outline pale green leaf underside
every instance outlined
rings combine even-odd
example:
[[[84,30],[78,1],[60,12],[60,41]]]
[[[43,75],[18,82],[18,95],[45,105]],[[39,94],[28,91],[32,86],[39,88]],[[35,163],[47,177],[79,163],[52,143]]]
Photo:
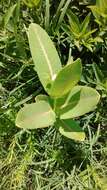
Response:
[[[47,90],[47,85],[52,82],[52,81],[56,75],[61,69],[61,63],[57,52],[53,43],[48,35],[45,31],[44,29],[43,29],[37,24],[32,23],[31,25],[30,23],[28,35],[30,48],[31,52],[35,67],[36,70],[41,82],[46,90]]]
[[[61,120],[59,123],[60,127],[59,128],[60,133],[65,136],[69,138],[74,140],[83,141],[85,138],[85,134],[82,130],[77,122],[73,120],[69,119],[65,120]]]
[[[85,114],[86,113],[87,113],[93,110],[99,101],[100,97],[99,93],[94,89],[90,87],[82,86],[75,86],[72,90],[68,96],[68,97],[65,102],[61,109],[60,114],[61,114],[60,118],[63,119],[74,118]]]
[[[81,77],[82,68],[81,64],[81,60],[79,59],[78,59],[72,63],[67,65],[60,71],[56,77],[56,78],[53,83],[52,86],[50,93],[51,96],[57,98],[58,96],[58,98],[65,95],[66,94],[75,86],[80,79]]]
[[[29,129],[42,128],[47,127],[54,124],[55,120],[55,114],[52,109],[48,103],[49,102],[42,101],[41,101],[34,103],[25,105],[18,113],[16,120],[16,125],[21,128]]]

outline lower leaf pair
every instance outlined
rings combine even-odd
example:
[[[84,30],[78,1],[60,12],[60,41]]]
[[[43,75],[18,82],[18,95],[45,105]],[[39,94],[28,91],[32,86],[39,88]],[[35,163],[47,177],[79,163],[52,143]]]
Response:
[[[65,136],[69,138],[77,140],[82,141],[85,139],[85,134],[82,129],[77,122],[72,119],[73,118],[80,116],[94,109],[99,100],[99,94],[93,89],[89,87],[83,86],[75,86],[67,96],[63,98],[62,105],[61,103],[61,99],[59,98],[54,100],[48,96],[44,95],[38,95],[36,98],[36,103],[28,104],[23,107],[19,112],[16,119],[16,125],[19,127],[27,129],[43,128],[51,125],[55,125],[59,130],[60,133]],[[54,110],[54,102],[57,102],[56,107],[58,104],[58,108],[56,113]]]

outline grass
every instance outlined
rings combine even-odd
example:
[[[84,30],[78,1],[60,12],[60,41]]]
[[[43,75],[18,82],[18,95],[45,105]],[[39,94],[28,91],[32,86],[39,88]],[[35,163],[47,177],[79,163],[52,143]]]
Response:
[[[34,131],[30,132],[28,131],[26,132],[22,130],[16,132],[11,130],[11,132],[8,137],[4,135],[5,143],[1,140],[3,143],[1,147],[1,176],[2,181],[0,187],[2,189],[64,189],[94,189],[106,189],[106,185],[107,165],[106,161],[107,151],[102,141],[105,137],[99,137],[100,129],[96,134],[92,136],[91,131],[89,131],[90,135],[90,139],[81,144],[72,141],[61,137],[53,128],[50,128],[41,132],[41,131],[36,132]],[[9,139],[10,134],[12,135]],[[98,141],[98,136],[99,138],[99,142]]]
[[[66,13],[68,4],[71,5],[72,3],[68,1],[65,4],[63,0],[59,4],[51,1],[49,7],[49,1],[47,1],[47,7],[44,0],[36,10],[35,6],[31,9],[29,8],[21,2],[21,6],[19,6],[20,1],[17,1],[17,9],[10,14],[7,14],[9,7],[14,5],[16,1],[6,1],[1,0],[0,5],[0,18],[3,22],[0,26],[0,189],[3,190],[9,189],[10,190],[85,190],[107,190],[107,130],[106,132],[107,124],[107,92],[105,88],[99,88],[99,84],[91,63],[98,61],[101,70],[106,78],[106,73],[105,71],[106,65],[101,63],[100,62],[102,55],[104,64],[106,62],[106,58],[104,58],[106,50],[106,46],[101,47],[97,47],[96,52],[92,53],[84,49],[80,53],[75,47],[71,47],[71,51],[69,51],[69,41],[66,41],[67,37],[63,32],[64,31],[58,29]],[[37,22],[48,31],[55,43],[58,51],[63,63],[67,60],[70,52],[75,58],[80,56],[84,64],[83,67],[83,76],[81,80],[81,83],[98,88],[102,98],[96,110],[88,114],[83,117],[79,118],[79,122],[86,132],[86,139],[83,143],[76,142],[61,136],[53,127],[40,130],[21,130],[15,126],[15,119],[18,111],[22,105],[34,101],[36,95],[40,93],[45,93],[34,70],[28,44],[27,36],[26,34],[27,28],[30,22]],[[87,60],[87,54],[91,58]],[[54,33],[57,28],[58,32]],[[5,18],[5,24],[4,22],[3,18]],[[73,0],[73,6],[75,3]],[[57,24],[55,21],[56,18]]]

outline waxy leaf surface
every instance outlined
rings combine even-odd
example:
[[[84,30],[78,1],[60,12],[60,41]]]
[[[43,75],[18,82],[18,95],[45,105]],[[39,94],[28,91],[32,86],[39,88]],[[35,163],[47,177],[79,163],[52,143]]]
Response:
[[[53,82],[50,92],[50,95],[53,97],[58,98],[63,96],[69,92],[77,83],[80,80],[81,76],[82,68],[81,64],[81,60],[79,59],[77,59],[77,60],[70,64],[68,64],[63,68],[62,69],[58,74],[56,77],[56,78]]]
[[[85,114],[86,113],[87,113],[93,110],[98,103],[100,98],[100,96],[98,92],[94,89],[90,87],[82,86],[75,86],[71,91],[68,96],[65,102],[61,108],[60,113],[61,114],[60,118],[63,119],[74,118]]]
[[[38,102],[30,104],[25,105],[18,113],[16,120],[16,125],[21,128],[29,129],[42,128],[47,127],[54,124],[56,117],[55,119],[55,114],[52,109],[48,102],[44,101],[38,101]]]
[[[38,24],[31,23],[33,24],[30,24],[29,29],[28,36],[30,48],[32,56],[35,66],[35,68],[39,77],[40,80],[46,91],[48,92],[48,89],[51,85],[52,80],[54,79],[56,75],[61,69],[61,63],[57,52],[53,43],[48,35],[45,31],[46,30],[42,29]]]
[[[85,134],[77,122],[71,119],[66,119],[68,120],[63,120],[59,121],[59,127],[60,125],[59,129],[60,133],[65,136],[71,139],[78,140],[79,141],[83,141],[85,138]]]

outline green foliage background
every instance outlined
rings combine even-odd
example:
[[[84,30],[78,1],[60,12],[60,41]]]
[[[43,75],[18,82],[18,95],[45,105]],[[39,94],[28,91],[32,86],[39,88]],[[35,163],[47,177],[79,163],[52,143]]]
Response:
[[[92,10],[96,3],[95,1],[87,0],[50,1],[41,0],[37,6],[34,0],[31,7],[22,0],[14,1],[1,0],[0,3],[0,189],[3,190],[58,190],[92,190],[94,189],[107,190],[107,117],[107,46],[106,7],[100,9],[100,16],[98,10],[96,18]],[[97,89],[102,97],[96,110],[79,118],[79,122],[85,131],[86,135],[86,140],[81,143],[67,139],[66,137],[62,137],[53,127],[40,130],[25,131],[20,129],[15,126],[15,120],[17,113],[22,106],[27,103],[31,103],[35,101],[35,96],[41,93],[45,93],[33,68],[34,67],[30,52],[26,32],[31,21],[39,24],[48,32],[56,47],[63,65],[65,64],[70,56],[72,56],[74,60],[81,57],[83,68],[83,73],[80,84],[89,86]],[[89,48],[90,44],[90,38],[88,42],[88,46],[84,45],[83,41],[78,42],[75,36],[69,35],[64,28],[69,25],[68,17],[67,15],[70,9],[79,19],[81,24],[86,17],[90,13],[89,30],[97,29],[91,36],[92,40],[97,37],[97,41],[91,41],[91,48]],[[100,0],[96,2],[102,2]]]

